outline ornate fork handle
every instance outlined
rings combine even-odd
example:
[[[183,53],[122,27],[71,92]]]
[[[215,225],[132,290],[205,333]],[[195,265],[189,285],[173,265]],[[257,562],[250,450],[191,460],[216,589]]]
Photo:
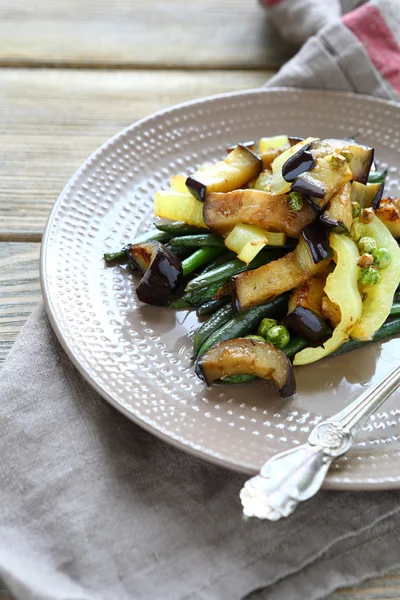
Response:
[[[312,497],[321,487],[332,461],[344,454],[352,447],[359,430],[367,420],[394,391],[400,385],[400,364],[380,382],[366,391],[342,411],[317,425],[310,434],[307,443],[285,452],[275,455],[264,464],[259,474],[246,482],[240,494],[244,515],[253,516],[263,519],[278,520],[292,513],[299,503]]]

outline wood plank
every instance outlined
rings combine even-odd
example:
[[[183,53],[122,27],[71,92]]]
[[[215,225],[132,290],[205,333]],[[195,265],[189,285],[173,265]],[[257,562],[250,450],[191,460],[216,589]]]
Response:
[[[193,67],[200,68],[269,68],[279,66],[294,53],[294,48],[285,43],[268,23],[267,13],[257,0],[226,0],[219,2],[212,0],[193,0],[186,2],[179,0],[115,0],[111,3],[104,0],[37,0],[33,3],[29,0],[2,0],[0,7],[0,65],[109,66],[121,66],[177,68]]]
[[[41,297],[38,270],[39,253],[40,245],[32,243],[0,243],[0,367],[18,333]]]
[[[39,244],[31,243],[4,243],[0,244],[0,367],[18,333],[40,298],[40,289],[38,272]],[[325,600],[372,600],[395,599],[400,598],[400,571],[383,577],[372,579],[357,587],[339,590]],[[2,587],[0,582],[0,600],[13,600]]]
[[[0,240],[39,240],[50,209],[65,184],[82,162],[103,142],[130,123],[161,108],[201,96],[260,86],[267,80],[271,72],[240,71],[187,72],[181,71],[80,71],[62,70],[0,69],[0,117],[2,125],[0,132],[0,181]]]

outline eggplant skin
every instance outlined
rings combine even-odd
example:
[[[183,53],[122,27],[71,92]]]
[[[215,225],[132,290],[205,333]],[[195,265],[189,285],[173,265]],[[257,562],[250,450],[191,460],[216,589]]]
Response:
[[[247,374],[273,381],[278,386],[281,397],[286,398],[294,395],[296,391],[296,384],[293,366],[285,354],[270,343],[246,338],[233,338],[214,346],[201,357],[198,363],[199,371],[202,379],[209,385],[216,381],[232,375]]]
[[[302,237],[307,244],[314,262],[317,263],[332,257],[333,253],[330,247],[329,238],[324,230],[316,224],[313,223],[304,228],[301,233]]]
[[[302,147],[285,162],[282,167],[282,175],[285,181],[292,182],[301,174],[315,168],[315,161],[309,149],[311,142]]]
[[[158,242],[147,242],[133,245],[129,249],[129,258],[137,265],[143,276],[136,288],[137,297],[140,301],[151,305],[160,306],[164,306],[168,305],[181,285],[183,279],[183,275],[181,262],[177,256],[162,244]]]
[[[321,343],[328,338],[331,331],[326,322],[316,313],[306,308],[300,306],[286,316],[283,320],[283,322],[288,329],[297,335],[306,339],[313,344]]]
[[[303,230],[296,248],[291,252],[282,257],[254,270],[246,271],[232,277],[232,306],[234,313],[240,312],[246,309],[268,301],[300,285],[309,278],[325,272],[333,254],[329,246],[329,239],[324,229],[313,224]]]
[[[376,211],[379,209],[381,200],[382,200],[383,191],[384,191],[385,184],[386,183],[382,182],[379,187],[377,192],[371,203],[372,208]]]
[[[322,298],[326,296],[324,289],[326,283],[327,273],[324,273],[319,276],[311,277],[295,288],[291,294],[288,305],[288,314],[294,311],[298,307],[302,307],[308,309],[323,318],[322,309]]]
[[[222,235],[229,233],[238,223],[259,226],[267,231],[284,233],[289,237],[298,238],[302,229],[316,219],[317,213],[310,203],[305,203],[299,212],[291,210],[285,195],[273,195],[265,191],[250,189],[241,189],[225,193],[211,193],[207,195],[203,210],[203,218],[208,227],[215,233]]]

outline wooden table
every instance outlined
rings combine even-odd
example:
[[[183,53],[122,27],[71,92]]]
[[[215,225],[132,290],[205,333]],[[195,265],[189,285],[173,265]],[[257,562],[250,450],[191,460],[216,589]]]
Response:
[[[101,0],[2,0],[0,7],[0,196],[0,364],[5,358],[16,336],[39,299],[38,260],[41,236],[49,212],[61,189],[81,163],[94,149],[126,125],[160,108],[200,96],[262,85],[295,50],[282,42],[269,25],[266,16],[256,0],[116,0],[109,2]],[[357,588],[337,592],[331,599],[377,599],[400,598],[400,573],[371,581]],[[6,591],[0,591],[0,600],[12,600]]]

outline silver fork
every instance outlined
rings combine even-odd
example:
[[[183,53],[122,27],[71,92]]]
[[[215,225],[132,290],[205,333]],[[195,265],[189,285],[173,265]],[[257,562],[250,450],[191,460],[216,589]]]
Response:
[[[351,448],[360,429],[368,419],[396,389],[400,383],[400,364],[377,384],[363,393],[347,407],[335,415],[318,424],[309,435],[307,443],[274,456],[263,465],[259,474],[246,482],[240,493],[244,515],[275,521],[291,514],[299,503],[308,499],[315,495],[321,487],[332,461],[346,453]]]

